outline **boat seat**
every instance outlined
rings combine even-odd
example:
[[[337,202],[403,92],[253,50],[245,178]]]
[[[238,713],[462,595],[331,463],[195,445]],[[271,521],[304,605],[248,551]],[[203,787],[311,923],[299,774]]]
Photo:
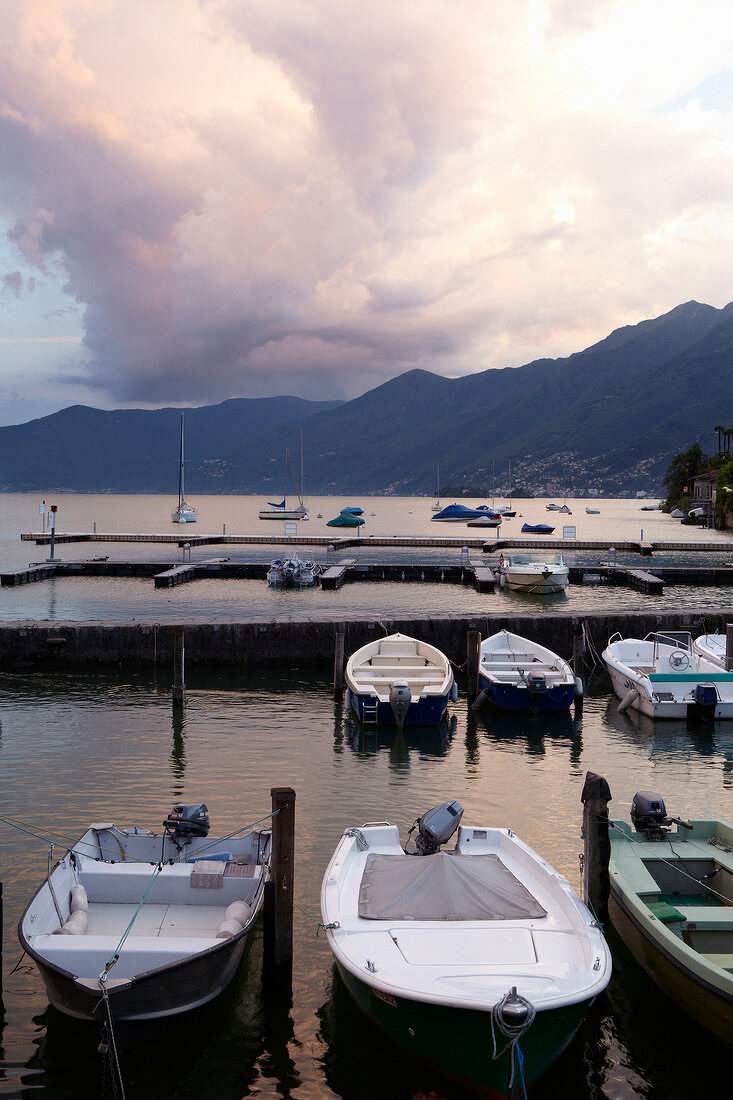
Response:
[[[733,930],[733,906],[703,906],[685,905],[682,899],[675,907],[683,913],[688,924],[695,924],[698,931],[719,929],[722,924]]]
[[[720,968],[733,973],[733,954],[727,953],[706,953],[699,953],[707,960]]]
[[[125,903],[139,900],[150,886],[148,897],[151,902],[185,905],[200,905],[204,903],[226,907],[233,900],[250,900],[257,890],[262,873],[261,865],[252,865],[252,876],[230,875],[214,876],[218,883],[209,887],[192,887],[192,871],[195,864],[181,863],[165,866],[156,878],[152,880],[153,865],[129,862],[112,864],[82,858],[78,881],[86,888],[89,903]]]
[[[409,678],[418,678],[442,680],[444,674],[440,670],[423,665],[417,666],[405,664],[406,665],[393,665],[381,667],[373,667],[365,666],[352,670],[352,675],[355,680],[370,682],[375,679],[384,680],[391,680]]]
[[[427,663],[426,658],[417,655],[414,653],[408,655],[400,656],[377,654],[371,658],[370,665],[376,667],[395,665],[399,665],[403,662],[413,666],[424,667]]]
[[[414,643],[410,642],[393,641],[391,642],[381,642],[379,649],[379,655],[392,657],[401,656],[411,657],[416,655],[416,651]]]

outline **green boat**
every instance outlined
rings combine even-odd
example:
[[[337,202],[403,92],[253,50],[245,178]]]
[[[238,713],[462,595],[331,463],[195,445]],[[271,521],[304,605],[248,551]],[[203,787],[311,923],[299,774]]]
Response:
[[[322,919],[339,972],[352,997],[368,1017],[400,1045],[470,1091],[495,1098],[521,1097],[569,1045],[594,998],[607,986],[611,973],[610,953],[599,926],[568,882],[508,829],[460,826],[462,808],[455,800],[433,808],[416,821],[415,852],[401,846],[398,827],[382,822],[345,830],[324,876],[321,897]],[[457,828],[455,848],[439,850]]]
[[[684,820],[667,816],[663,798],[655,792],[641,791],[634,796],[631,813],[632,823],[611,821],[609,874],[610,880],[609,914],[618,932],[646,973],[684,1012],[722,1041],[733,1046],[733,827],[717,820]]]

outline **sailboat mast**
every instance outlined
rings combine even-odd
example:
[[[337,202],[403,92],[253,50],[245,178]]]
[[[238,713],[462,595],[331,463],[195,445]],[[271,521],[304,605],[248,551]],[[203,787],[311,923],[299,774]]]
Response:
[[[180,433],[180,444],[179,467],[179,510],[182,504],[184,493],[184,414],[181,410]]]
[[[303,433],[301,428],[300,435],[300,484],[299,501],[301,505],[303,503],[304,489],[304,476],[303,453]]]

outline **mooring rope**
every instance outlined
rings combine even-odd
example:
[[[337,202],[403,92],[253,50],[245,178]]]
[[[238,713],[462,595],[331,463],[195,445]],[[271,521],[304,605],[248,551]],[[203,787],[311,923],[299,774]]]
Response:
[[[527,1096],[524,1074],[524,1058],[518,1044],[519,1040],[530,1028],[536,1017],[536,1009],[530,1001],[517,993],[515,986],[493,1006],[490,1017],[493,1047],[493,1053],[492,1060],[496,1060],[509,1050],[510,1056],[510,1074],[508,1088],[511,1092],[514,1083],[515,1065],[515,1051],[525,1100]],[[516,1024],[508,1023],[503,1014],[504,1007],[510,999],[514,1003],[519,1003],[525,1006],[527,1010],[527,1015],[522,1021]],[[496,1028],[510,1041],[501,1051],[497,1051]]]
[[[117,1092],[116,1084],[118,1083],[122,1100],[125,1100],[125,1093],[115,1037],[113,1020],[107,988],[103,984],[102,989],[102,999],[100,1003],[104,1003],[108,1021],[103,1022],[101,1039],[98,1048],[99,1053],[103,1056],[107,1054],[110,1045],[113,1057],[110,1061],[116,1073],[116,1079],[113,1083],[113,1090]],[[108,1028],[109,1038],[108,1043],[105,1033],[105,1028]]]

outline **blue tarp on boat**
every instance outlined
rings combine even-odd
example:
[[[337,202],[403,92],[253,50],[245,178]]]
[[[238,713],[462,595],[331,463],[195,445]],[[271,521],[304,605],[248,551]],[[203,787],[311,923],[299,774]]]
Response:
[[[541,524],[531,525],[524,523],[521,529],[521,533],[535,533],[548,534],[553,532],[555,528],[546,524]]]
[[[363,525],[365,521],[348,509],[343,509],[337,517],[327,522],[327,526],[336,527],[357,527]]]
[[[486,514],[485,511],[482,511],[462,505],[454,503],[446,507],[431,517],[432,521],[442,521],[451,520],[456,521],[474,519]]]

